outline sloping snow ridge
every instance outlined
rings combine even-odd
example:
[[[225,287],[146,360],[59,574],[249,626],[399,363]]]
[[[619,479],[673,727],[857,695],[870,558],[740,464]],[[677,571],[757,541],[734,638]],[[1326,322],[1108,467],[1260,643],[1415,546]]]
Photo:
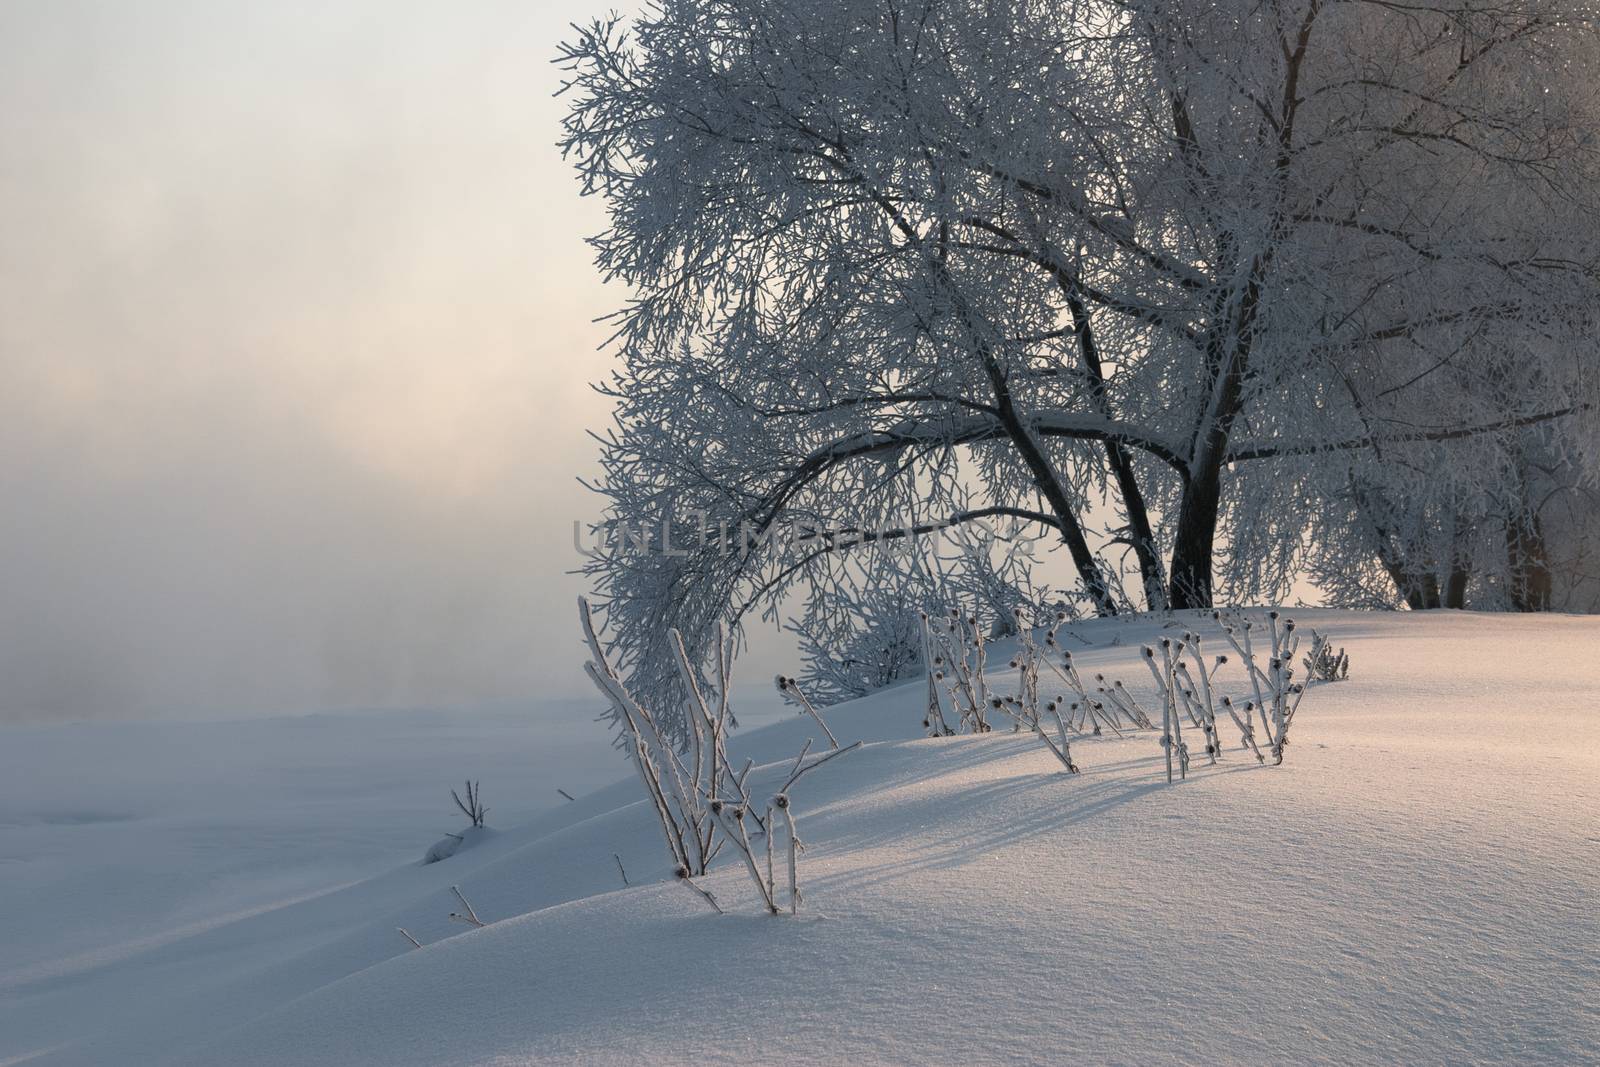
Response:
[[[0,1040],[0,1064],[509,1065],[567,1062],[767,1064],[1600,1063],[1600,619],[1570,617],[1290,612],[1350,650],[1350,679],[1313,687],[1296,717],[1284,766],[1258,766],[1224,722],[1225,760],[1169,787],[1154,734],[1074,740],[1075,777],[1029,734],[922,738],[920,681],[823,711],[841,743],[869,742],[805,778],[793,794],[802,839],[800,917],[761,915],[745,872],[727,851],[703,881],[730,913],[719,917],[668,877],[667,854],[636,782],[628,779],[429,866],[414,864],[297,902],[236,918],[65,977],[0,980],[9,1019],[70,994],[80,1009],[74,1031]],[[1122,678],[1142,701],[1152,690],[1138,646],[1172,631],[1152,617],[1071,625],[1061,639],[1083,670]],[[736,749],[761,763],[753,796],[772,789],[816,724],[800,716],[736,737]],[[474,930],[448,922],[455,883],[490,925]],[[395,930],[403,926],[425,945],[416,951]]]

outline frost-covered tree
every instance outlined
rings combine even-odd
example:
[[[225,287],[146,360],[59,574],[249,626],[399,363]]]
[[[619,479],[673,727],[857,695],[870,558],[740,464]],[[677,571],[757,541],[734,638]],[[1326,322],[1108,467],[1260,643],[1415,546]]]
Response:
[[[959,606],[991,640],[1012,634],[1018,625],[1041,626],[1055,616],[1049,588],[1036,580],[1033,539],[1014,528],[956,527],[949,538],[935,541],[930,552],[901,540],[904,550],[825,554],[831,575],[807,600],[802,614],[788,625],[798,641],[804,667],[801,679],[807,689],[830,703],[857,697],[923,672],[923,614],[942,614],[949,606]]]
[[[1592,449],[1551,428],[1533,428],[1478,439],[1468,451],[1465,442],[1384,456],[1383,465],[1368,465],[1352,478],[1351,487],[1321,516],[1311,571],[1336,605],[1390,606],[1398,599],[1414,609],[1443,607],[1525,611],[1593,611],[1598,609],[1595,540],[1600,531],[1600,511]],[[1365,553],[1374,563],[1359,566]]]
[[[1580,323],[1595,294],[1593,249],[1556,241],[1539,222],[1591,208],[1581,184],[1593,148],[1587,60],[1570,43],[1592,33],[1592,12],[1571,0],[1395,3],[1357,0],[665,0],[629,25],[613,20],[586,27],[563,50],[571,104],[563,142],[589,191],[607,198],[612,226],[594,241],[600,268],[635,294],[618,316],[617,424],[605,443],[603,483],[612,525],[647,522],[689,535],[698,515],[727,535],[676,554],[629,551],[620,537],[590,563],[625,665],[670,681],[652,635],[671,625],[699,643],[716,621],[832,581],[825,555],[888,523],[909,537],[981,519],[1017,518],[1053,532],[1070,555],[1086,606],[1103,614],[1125,607],[1107,548],[1125,548],[1145,607],[1210,605],[1216,557],[1243,584],[1281,582],[1321,498],[1306,481],[1336,456],[1538,423],[1586,402],[1553,389],[1522,392],[1482,423],[1370,424],[1342,381],[1414,338],[1441,345],[1452,335],[1581,344]],[[773,547],[774,529],[810,530]]]

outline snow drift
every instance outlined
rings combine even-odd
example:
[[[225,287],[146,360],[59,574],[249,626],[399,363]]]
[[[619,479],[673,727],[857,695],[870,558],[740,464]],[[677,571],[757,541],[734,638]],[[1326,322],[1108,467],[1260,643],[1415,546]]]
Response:
[[[1600,621],[1580,618],[1297,612],[1350,651],[1350,680],[1315,688],[1300,711],[1287,763],[1262,768],[1229,737],[1227,759],[1168,787],[1153,736],[1075,742],[1081,775],[1070,775],[1028,734],[920,738],[922,686],[904,686],[828,711],[839,741],[869,744],[809,777],[800,814],[806,906],[797,919],[759,915],[745,873],[727,856],[702,880],[731,911],[720,917],[670,881],[659,829],[626,780],[429,866],[408,865],[353,885],[218,924],[123,957],[59,973],[29,967],[0,975],[0,1063],[409,1064],[885,1062],[1570,1063],[1600,1059],[1600,863],[1600,683],[1592,672]],[[1139,643],[1162,633],[1151,619],[1099,621],[1071,628],[1079,663],[1134,683]],[[816,724],[800,716],[736,739],[757,762],[788,760]],[[465,932],[447,920],[458,883],[490,926]],[[754,773],[779,782],[787,768],[775,761]],[[425,944],[412,950],[397,925]]]

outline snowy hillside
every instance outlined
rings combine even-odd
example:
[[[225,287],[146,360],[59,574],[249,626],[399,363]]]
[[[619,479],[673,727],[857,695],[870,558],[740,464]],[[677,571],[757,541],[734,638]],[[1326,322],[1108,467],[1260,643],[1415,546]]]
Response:
[[[730,855],[703,881],[730,912],[720,917],[667,877],[665,850],[635,781],[623,781],[514,827],[496,821],[495,788],[512,789],[484,772],[492,835],[440,864],[406,866],[111,949],[72,942],[76,920],[57,911],[40,930],[12,875],[42,860],[24,853],[0,856],[0,908],[19,935],[0,952],[0,1064],[505,1065],[548,1062],[905,1063],[1416,1063],[1600,1061],[1600,763],[1600,620],[1567,617],[1297,612],[1351,651],[1351,679],[1314,688],[1299,713],[1283,767],[1258,767],[1225,726],[1226,759],[1168,787],[1153,734],[1073,742],[1083,774],[1069,777],[1036,738],[1009,734],[923,739],[921,685],[906,686],[824,712],[842,742],[870,742],[795,787],[805,903],[798,918],[764,916]],[[1064,641],[1082,665],[1150,692],[1137,645],[1160,634],[1159,622],[1109,620],[1075,626]],[[739,735],[735,748],[762,763],[754,792],[771,791],[815,725],[801,717]],[[137,861],[80,889],[73,907],[87,917],[125,891]],[[364,793],[354,777],[313,800],[329,825]],[[454,883],[490,925],[475,931],[449,921]],[[412,832],[418,857],[438,834],[408,815],[388,832]],[[262,832],[214,842],[217,849],[282,848]],[[429,803],[446,780],[415,783]],[[6,734],[14,760],[29,734]],[[373,717],[374,736],[397,725]]]

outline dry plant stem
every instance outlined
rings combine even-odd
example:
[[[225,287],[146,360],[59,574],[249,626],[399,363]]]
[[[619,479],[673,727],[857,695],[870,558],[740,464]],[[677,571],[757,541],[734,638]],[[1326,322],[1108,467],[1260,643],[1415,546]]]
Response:
[[[799,847],[796,825],[789,799],[786,795],[780,793],[775,799],[775,803],[785,816],[788,839],[788,858],[789,902],[791,915],[797,915],[800,898],[797,875],[797,854]]]
[[[397,929],[414,947],[419,949],[423,947],[420,942],[403,927],[397,927]]]
[[[1276,749],[1283,730],[1283,719],[1284,705],[1283,694],[1284,684],[1282,651],[1283,647],[1283,636],[1280,630],[1277,612],[1270,612],[1268,626],[1271,645],[1268,674],[1273,701],[1273,734],[1275,754],[1281,763],[1281,754]]]
[[[1267,718],[1266,704],[1261,685],[1265,679],[1255,662],[1250,634],[1252,625],[1247,619],[1243,624],[1242,646],[1233,628],[1229,627],[1224,631],[1235,650],[1242,657],[1250,678],[1255,698],[1254,703],[1261,720],[1263,730],[1270,738],[1272,730]]]
[[[1259,707],[1263,701],[1260,686],[1260,674],[1253,661],[1248,635],[1241,641],[1238,629],[1233,624],[1223,623],[1223,634],[1236,654],[1240,657],[1249,677],[1255,697],[1254,704]],[[1222,614],[1218,612],[1213,615],[1220,620]],[[1247,619],[1240,625],[1249,626]]]
[[[1243,743],[1253,752],[1259,763],[1265,763],[1265,758],[1257,746],[1254,734],[1253,724],[1250,718],[1251,710],[1247,702],[1242,718],[1233,706],[1231,698],[1224,696],[1222,701],[1223,705],[1241,732]]]
[[[930,619],[927,612],[921,613],[923,659],[927,684],[928,711],[926,724],[931,736],[946,736],[952,733],[944,717],[936,679],[934,644],[930,629]]]
[[[806,765],[800,765],[798,759],[796,767],[778,792],[786,794],[789,790],[802,776],[834,758],[844,755],[861,747],[863,742],[858,740],[847,746],[830,752],[819,757],[811,763]]]
[[[1212,739],[1217,755],[1221,755],[1221,742],[1217,727],[1216,704],[1215,693],[1212,683],[1215,674],[1226,662],[1226,656],[1216,657],[1210,670],[1206,669],[1198,635],[1195,635],[1193,647],[1197,670],[1200,672],[1202,686],[1211,726]]]
[[[685,697],[688,726],[681,750],[668,743],[650,710],[634,700],[607,658],[594,627],[588,604],[580,597],[580,619],[593,660],[585,665],[586,674],[612,705],[612,721],[622,729],[672,855],[675,876],[719,914],[723,910],[710,892],[694,882],[726,844],[739,852],[767,913],[778,914],[773,805],[760,818],[750,800],[748,784],[755,762],[748,759],[737,773],[733,770],[726,746],[731,717],[728,699],[731,652],[719,627],[716,647],[715,682],[704,684],[679,632],[666,631]],[[784,793],[805,774],[832,759],[862,746],[860,740],[843,748],[792,680],[779,679],[779,688],[795,698],[826,732],[833,750],[807,762],[812,743],[808,738],[791,766]],[[765,876],[747,825],[752,821],[765,836]],[[794,857],[791,853],[791,899],[798,900]],[[625,886],[628,879],[619,854],[613,854]],[[784,794],[785,817],[792,828],[793,817]],[[791,852],[798,851],[799,842],[791,838]]]
[[[464,803],[462,799],[453,788],[450,793],[456,805],[469,820],[473,828],[483,828],[487,810],[482,804],[478,789],[479,784],[467,779],[465,786],[467,799]]]
[[[980,709],[990,703],[985,677],[987,662],[986,645],[976,616],[968,616],[967,624],[971,631],[974,651],[975,665],[972,676],[975,686],[975,701]]]
[[[767,830],[764,835],[765,841],[765,850],[767,897],[775,902],[776,894],[774,872],[773,833],[771,832],[773,807],[769,804],[766,810],[765,823]]]
[[[745,862],[747,870],[768,913],[775,915],[778,911],[756,861],[742,817],[744,812],[742,808],[719,802],[710,808],[727,840],[732,842]]]
[[[705,873],[723,843],[716,838],[716,824],[706,807],[708,801],[717,799],[726,786],[748,806],[743,777],[732,772],[725,745],[731,716],[728,706],[728,649],[723,632],[718,629],[716,651],[717,691],[714,710],[678,632],[668,630],[669,641],[686,694],[686,718],[690,725],[684,755],[666,740],[649,709],[635,702],[606,658],[594,628],[587,603],[580,598],[580,617],[593,660],[585,670],[612,704],[612,720],[624,729],[624,739],[631,741],[636,763],[674,859],[673,869],[684,868],[691,876]]]
[[[800,752],[791,768],[790,772],[792,776],[798,771],[802,764],[805,757],[808,753],[812,744],[812,739],[808,738],[803,745]],[[794,780],[792,777],[788,780]]]
[[[832,749],[838,749],[839,745],[836,738],[827,725],[820,714],[801,690],[795,679],[779,676],[778,687],[781,692],[799,702],[805,712],[815,721],[826,736]]]
[[[1305,695],[1308,685],[1300,685],[1295,692],[1295,702],[1289,707],[1285,722],[1285,730],[1290,725],[1292,725],[1293,717]]]
[[[684,810],[689,815],[697,849],[703,860],[699,869],[702,874],[711,859],[713,830],[710,822],[701,816],[701,799],[714,789],[721,765],[718,728],[702,692],[679,632],[673,629],[668,631],[668,637],[690,704],[686,716],[690,724],[690,754],[693,766],[687,773],[688,789]],[[720,629],[717,657],[720,665],[722,654]]]
[[[1292,659],[1300,647],[1293,620],[1284,620],[1280,628],[1277,612],[1269,613],[1269,626],[1272,654],[1267,671],[1263,671],[1254,661],[1249,621],[1245,621],[1242,641],[1233,627],[1224,627],[1229,641],[1244,660],[1256,698],[1256,709],[1275,764],[1282,764],[1289,723],[1303,698],[1306,686],[1293,683]],[[1249,718],[1248,704],[1244,714]],[[1270,696],[1270,715],[1267,701]],[[1262,755],[1257,747],[1258,759]]]
[[[1154,729],[1154,724],[1150,716],[1126,689],[1120,680],[1114,683],[1114,689],[1125,706],[1135,716],[1135,720],[1143,729]]]
[[[698,871],[702,874],[709,864],[709,852],[712,834],[703,816],[698,785],[702,774],[698,760],[703,754],[703,746],[698,747],[697,764],[693,771],[683,765],[677,750],[657,729],[653,717],[645,714],[658,750],[665,754],[663,760],[667,765],[674,795],[685,826],[696,847],[699,862]],[[681,636],[675,629],[669,629],[667,635],[691,704],[686,717],[694,719],[697,714],[703,722],[709,714],[685,652]]]
[[[1183,740],[1181,720],[1177,705],[1181,691],[1177,682],[1175,669],[1176,655],[1171,640],[1164,640],[1162,646],[1166,675],[1172,688],[1169,694],[1172,711],[1171,721],[1173,734],[1173,743],[1177,752],[1180,778],[1185,780],[1189,760],[1186,745]],[[1181,643],[1177,651],[1181,653]]]
[[[1167,783],[1171,783],[1173,779],[1171,723],[1173,718],[1172,709],[1172,689],[1170,679],[1162,676],[1161,668],[1156,665],[1154,649],[1146,645],[1143,649],[1144,657],[1156,682],[1158,690],[1162,695],[1162,745],[1165,755]]]
[[[1061,742],[1059,747],[1049,736],[1042,726],[1037,724],[1033,728],[1035,733],[1069,773],[1075,774],[1079,773],[1079,769],[1073,762],[1070,755],[1070,747],[1065,730],[1061,724],[1059,715],[1056,716]]]
[[[477,915],[475,911],[466,899],[459,887],[451,885],[452,892],[460,902],[465,910],[465,915],[453,912],[449,914],[449,919],[475,927],[482,927],[486,925]]]
[[[648,712],[634,701],[609,663],[593,626],[590,608],[585,598],[579,597],[579,612],[583,630],[592,658],[585,666],[585,672],[612,704],[614,721],[624,728],[625,734],[633,743],[634,762],[663,827],[663,832],[674,858],[673,867],[695,868],[683,838],[690,825],[691,809],[680,809],[684,822],[673,816],[662,781],[661,763],[672,763],[676,758],[670,747],[663,744]],[[696,858],[702,863],[708,858],[702,853]]]
[[[964,619],[959,610],[952,610],[943,620],[943,626],[939,632],[935,659],[942,661],[947,685],[950,689],[952,706],[959,714],[963,727],[970,723],[972,732],[987,732],[988,726],[985,717],[987,693],[982,676],[985,657],[981,635],[978,631],[975,619]],[[975,655],[978,667],[975,673],[973,663]],[[970,641],[968,637],[969,624],[972,634]]]
[[[646,742],[614,689],[616,684],[614,679],[602,675],[592,662],[584,665],[586,673],[601,691],[611,699],[621,722],[627,726],[633,750],[632,762],[639,774],[662,829],[671,856],[673,869],[689,870],[691,862],[682,839],[682,831],[672,816],[659,782],[659,773],[653,766]]]
[[[1092,707],[1097,725],[1102,723],[1120,738],[1124,736],[1123,732],[1117,722],[1116,706],[1113,701],[1111,710],[1108,710],[1106,702],[1094,701]],[[1109,697],[1109,691],[1102,687],[1096,691]]]
[[[1176,666],[1187,684],[1186,697],[1192,704],[1192,710],[1205,737],[1208,762],[1213,765],[1217,762],[1221,744],[1217,735],[1213,695],[1200,650],[1198,637],[1191,635],[1192,639],[1188,644],[1188,649],[1195,660],[1201,679],[1199,686],[1200,698],[1194,695],[1195,685],[1186,665],[1180,661]]]
[[[716,913],[720,915],[725,913],[718,903],[715,897],[707,890],[697,884],[690,878],[685,870],[680,868],[678,875],[678,879],[685,887],[705,901]]]

